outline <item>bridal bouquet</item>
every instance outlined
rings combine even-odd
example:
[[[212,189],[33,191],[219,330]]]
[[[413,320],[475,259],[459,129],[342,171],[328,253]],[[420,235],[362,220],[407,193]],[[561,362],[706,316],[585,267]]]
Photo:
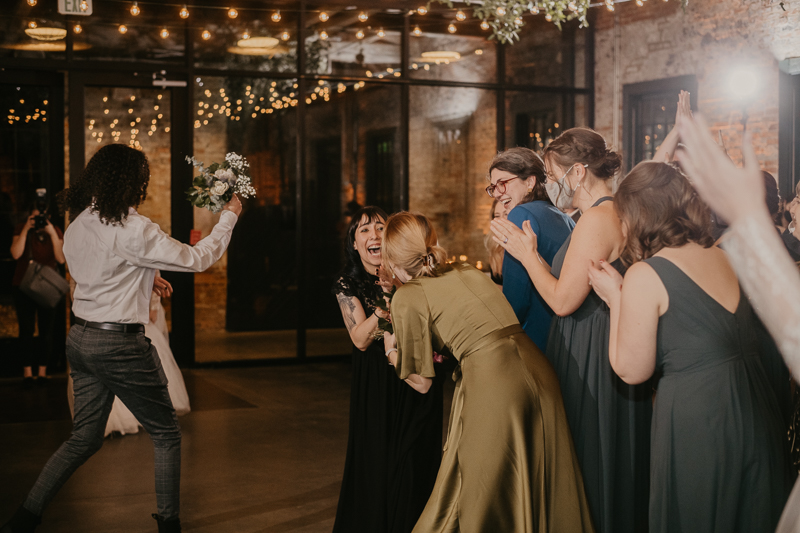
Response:
[[[235,194],[245,198],[256,195],[256,190],[251,184],[251,179],[249,173],[249,165],[245,158],[235,153],[228,153],[223,163],[213,163],[207,168],[193,157],[187,156],[186,160],[194,166],[200,174],[193,179],[192,186],[186,192],[189,202],[196,207],[205,208],[214,213],[220,212],[226,203],[230,201]]]

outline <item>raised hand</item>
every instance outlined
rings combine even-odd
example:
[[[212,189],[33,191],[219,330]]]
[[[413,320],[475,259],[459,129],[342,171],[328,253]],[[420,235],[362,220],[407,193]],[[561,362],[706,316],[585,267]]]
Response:
[[[593,263],[588,269],[589,283],[597,294],[607,305],[612,306],[618,301],[621,293],[623,278],[615,268],[605,261],[601,260],[597,263]]]
[[[501,246],[510,254],[519,261],[524,263],[528,259],[537,255],[538,241],[537,236],[533,230],[529,221],[524,221],[522,229],[518,228],[513,222],[503,218],[496,218],[491,221],[490,227],[493,234],[493,240]]]
[[[234,194],[231,199],[222,209],[230,211],[238,216],[242,213],[242,205],[240,200],[236,194]]]
[[[680,135],[684,142],[679,152],[680,162],[698,192],[710,207],[724,219],[732,224],[738,220],[750,214],[757,213],[767,214],[765,199],[765,189],[761,172],[749,133],[745,134],[743,141],[744,168],[738,168],[715,142],[704,119],[700,115],[682,121],[680,127]]]

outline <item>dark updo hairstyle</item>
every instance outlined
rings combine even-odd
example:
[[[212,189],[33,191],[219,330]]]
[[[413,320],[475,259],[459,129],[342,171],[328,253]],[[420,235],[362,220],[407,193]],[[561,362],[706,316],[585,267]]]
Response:
[[[353,213],[350,223],[348,227],[344,245],[345,259],[345,265],[342,272],[343,276],[349,279],[359,287],[364,289],[364,284],[369,285],[374,285],[368,275],[375,275],[374,271],[367,273],[364,268],[359,252],[355,249],[355,234],[363,219],[366,219],[368,223],[378,222],[385,223],[388,218],[388,216],[384,210],[376,206],[366,206]]]
[[[592,129],[581,127],[567,129],[547,145],[543,153],[543,159],[556,164],[565,170],[576,164],[585,164],[594,176],[602,180],[612,179],[619,171],[622,165],[622,159],[620,154],[608,149],[605,139]]]
[[[59,193],[59,201],[61,208],[69,211],[72,219],[89,206],[93,212],[97,214],[104,223],[114,225],[122,225],[128,215],[129,209],[138,207],[146,198],[147,187],[150,177],[149,165],[146,157],[141,151],[122,144],[110,144],[99,149],[89,162],[79,178],[72,183],[70,187]]]
[[[779,212],[781,199],[775,178],[772,174],[766,171],[762,171],[766,192],[765,198],[767,207],[770,215],[775,225],[781,225],[782,214]]]
[[[489,177],[491,181],[491,172],[496,169],[508,172],[523,180],[533,177],[535,181],[534,187],[523,199],[521,203],[526,203],[537,200],[545,201],[551,203],[545,187],[546,179],[546,171],[542,158],[532,150],[522,147],[514,147],[498,153],[490,163],[489,172]]]
[[[678,247],[693,242],[707,248],[715,243],[711,229],[711,211],[699,197],[685,175],[674,164],[647,161],[638,164],[621,182],[614,198],[614,205],[618,215],[627,228],[626,242],[620,257],[626,266],[651,257],[663,248]]]

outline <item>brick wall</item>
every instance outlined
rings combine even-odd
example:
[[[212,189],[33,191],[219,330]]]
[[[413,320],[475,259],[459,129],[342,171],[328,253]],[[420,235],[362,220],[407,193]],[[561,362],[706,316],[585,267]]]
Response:
[[[748,129],[752,133],[761,167],[776,175],[778,167],[778,61],[800,55],[800,3],[785,2],[786,11],[782,10],[777,0],[713,0],[691,1],[684,14],[677,1],[648,0],[642,8],[633,2],[618,4],[614,13],[597,7],[595,61],[596,105],[595,126],[609,142],[618,138],[617,148],[621,148],[622,86],[627,84],[692,74],[698,79],[698,106],[714,129],[721,131],[730,155],[737,163],[741,161],[742,105],[732,96],[728,79],[733,68],[745,66],[752,69],[760,84],[758,93],[747,109],[749,114]],[[615,48],[618,52],[617,61],[618,77],[615,73]],[[620,43],[615,47],[615,34]]]

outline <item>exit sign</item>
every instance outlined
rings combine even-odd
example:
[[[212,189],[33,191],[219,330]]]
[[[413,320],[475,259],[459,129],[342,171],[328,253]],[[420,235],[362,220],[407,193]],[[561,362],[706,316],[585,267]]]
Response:
[[[93,9],[92,4],[92,0],[58,0],[58,10],[60,14],[71,15],[80,15],[87,16],[92,14]],[[81,4],[83,4],[84,10],[81,5]]]

